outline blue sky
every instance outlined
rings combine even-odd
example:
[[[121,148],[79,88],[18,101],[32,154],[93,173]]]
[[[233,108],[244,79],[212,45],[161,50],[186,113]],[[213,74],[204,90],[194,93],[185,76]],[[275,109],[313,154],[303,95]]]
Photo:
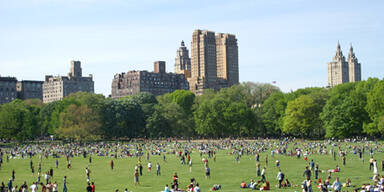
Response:
[[[235,34],[238,38],[239,50],[240,81],[267,82],[276,81],[278,86],[285,92],[299,88],[327,85],[327,64],[335,53],[337,41],[339,41],[345,56],[348,52],[350,43],[353,44],[357,57],[362,64],[362,79],[370,77],[384,78],[384,1],[380,0],[361,1],[355,0],[312,0],[193,0],[189,1],[181,0],[0,0],[0,76],[15,76],[20,80],[43,80],[45,75],[66,75],[70,67],[70,60],[74,59],[82,61],[83,75],[93,74],[95,82],[95,93],[110,94],[113,75],[130,70],[153,70],[153,60],[163,60],[167,62],[167,71],[173,71],[174,59],[181,40],[184,40],[189,48],[193,29],[204,29]]]

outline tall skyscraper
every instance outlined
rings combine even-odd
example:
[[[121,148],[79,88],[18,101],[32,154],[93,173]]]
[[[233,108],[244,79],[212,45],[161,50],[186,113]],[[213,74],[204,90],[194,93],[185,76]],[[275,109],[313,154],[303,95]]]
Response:
[[[180,74],[184,74],[186,78],[189,78],[191,75],[191,61],[189,56],[189,52],[183,41],[181,43],[181,47],[177,50],[177,54],[175,60],[175,70],[174,68],[175,73]]]
[[[349,71],[349,82],[356,82],[361,81],[361,65],[358,61],[353,50],[352,44],[349,51],[348,59]]]
[[[211,31],[203,30],[195,30],[192,35],[191,52],[191,78],[188,79],[189,81],[190,90],[197,94],[203,94],[203,90],[211,88],[212,89],[217,89],[217,80],[216,57],[216,44],[215,33]]]
[[[337,48],[335,56],[333,57],[333,61],[328,63],[328,85],[329,87],[333,87],[339,84],[349,82],[349,75],[348,68],[348,64],[345,60],[345,58],[342,53],[339,42],[337,45]]]
[[[216,36],[216,48],[217,72],[218,84],[219,88],[229,87],[239,83],[239,77],[238,54],[238,49],[237,40],[235,36],[236,35],[219,33]]]
[[[338,42],[337,47],[336,54],[333,59],[333,61],[328,63],[328,85],[329,87],[333,87],[339,84],[350,82],[356,82],[361,81],[361,65],[355,55],[352,45],[351,46],[349,52],[348,59],[346,62],[345,58],[342,53],[340,46]]]

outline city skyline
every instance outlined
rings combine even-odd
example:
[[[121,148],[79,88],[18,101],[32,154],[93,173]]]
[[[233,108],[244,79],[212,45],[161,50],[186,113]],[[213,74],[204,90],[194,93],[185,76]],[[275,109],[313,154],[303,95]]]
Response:
[[[383,78],[384,64],[384,38],[381,34],[384,28],[383,22],[384,14],[380,10],[384,3],[380,1],[371,1],[367,3],[344,1],[336,1],[308,2],[299,0],[270,2],[266,1],[211,1],[204,6],[192,2],[163,0],[142,2],[133,0],[129,1],[77,0],[64,1],[58,0],[38,0],[30,1],[23,0],[19,1],[0,1],[0,22],[3,26],[0,35],[0,76],[15,76],[19,80],[43,80],[46,74],[63,74],[67,69],[67,60],[80,60],[85,65],[84,74],[94,74],[95,92],[106,95],[110,93],[111,78],[115,73],[132,70],[151,70],[153,60],[166,60],[168,71],[173,71],[176,51],[183,39],[187,48],[191,51],[191,30],[204,29],[235,34],[239,42],[239,66],[240,82],[250,81],[271,83],[276,80],[278,86],[285,92],[299,88],[318,86],[323,87],[327,86],[327,63],[333,55],[337,40],[345,49],[351,42],[362,64],[362,80],[372,77]],[[200,14],[206,12],[212,14]]]

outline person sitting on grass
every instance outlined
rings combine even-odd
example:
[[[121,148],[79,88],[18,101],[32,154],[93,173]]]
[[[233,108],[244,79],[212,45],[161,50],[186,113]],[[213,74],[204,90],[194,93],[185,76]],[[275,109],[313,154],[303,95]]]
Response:
[[[219,184],[214,184],[212,188],[211,187],[211,191],[216,191],[221,189],[221,185]]]
[[[168,184],[166,184],[164,189],[165,190],[161,192],[170,192],[170,190],[168,186]]]
[[[282,187],[291,187],[291,184],[288,179],[285,179],[284,183],[283,183]]]
[[[253,182],[253,185],[249,185],[251,186],[248,188],[254,189],[258,189],[260,186],[260,181],[256,182]]]
[[[341,182],[340,184],[339,179],[337,176],[336,179],[332,185],[333,188],[335,192],[340,192],[342,187]]]
[[[270,185],[269,181],[264,181],[263,179],[262,183],[262,187],[261,185],[260,191],[269,190],[270,190]]]
[[[249,188],[250,188],[254,189],[255,184],[256,184],[253,179],[252,179],[248,185],[246,186]]]
[[[244,188],[248,188],[246,183],[243,181],[241,182],[241,186],[239,187]]]
[[[311,180],[307,179],[302,183],[302,186],[303,192],[313,192],[312,188],[312,184]]]
[[[201,192],[200,188],[198,183],[197,182],[193,192]]]
[[[351,181],[348,177],[346,180],[346,183],[343,184],[343,187],[352,187]]]
[[[193,192],[193,184],[192,186],[191,184],[187,186],[187,190],[185,191],[189,192]]]
[[[319,187],[321,192],[328,192],[328,187],[326,183],[325,182],[324,180],[322,184],[320,182],[320,186]]]

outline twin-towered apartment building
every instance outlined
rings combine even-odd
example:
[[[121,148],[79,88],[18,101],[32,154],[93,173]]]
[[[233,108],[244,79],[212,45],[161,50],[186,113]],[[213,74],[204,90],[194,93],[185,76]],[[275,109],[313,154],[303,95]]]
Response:
[[[347,62],[341,50],[340,44],[338,42],[336,53],[334,57],[333,56],[333,61],[328,63],[328,87],[333,87],[339,84],[350,82],[356,82],[361,81],[361,65],[358,61],[357,57],[355,55],[352,45],[350,47]]]
[[[149,92],[155,95],[160,95],[172,92],[179,89],[190,90],[198,95],[203,94],[205,89],[212,89],[217,90],[234,85],[239,83],[238,45],[236,36],[231,34],[216,33],[206,30],[195,30],[192,35],[191,48],[191,54],[182,40],[181,45],[177,50],[174,66],[174,73],[166,72],[166,63],[163,61],[154,61],[154,72],[133,70],[126,72],[114,75],[111,94],[111,98],[120,98],[125,96],[137,94],[141,92]],[[7,103],[17,98],[24,99],[38,98],[47,103],[60,100],[72,93],[81,91],[94,93],[94,85],[93,76],[83,77],[81,65],[80,61],[71,61],[71,69],[67,76],[57,76],[47,75],[44,81],[31,81],[27,80],[19,81],[13,77],[0,77],[0,104]],[[338,42],[336,53],[332,62],[328,62],[328,86],[332,87],[342,83],[361,81],[361,65],[355,55],[351,45],[347,61],[344,56]]]
[[[191,58],[189,55],[189,51],[183,40],[180,47],[177,51],[174,67],[174,73],[166,73],[166,63],[163,61],[154,61],[154,72],[133,70],[115,75],[113,79],[111,95],[112,98],[118,98],[143,92],[149,92],[155,95],[160,95],[172,92],[179,89],[190,90],[197,94],[203,94],[204,89],[212,89],[216,90],[239,83],[238,49],[237,40],[235,35],[219,33],[215,34],[214,32],[205,30],[195,30],[192,35],[191,50]],[[7,103],[17,98],[24,99],[39,98],[45,103],[61,100],[70,94],[81,91],[94,93],[94,85],[93,76],[82,77],[81,61],[71,61],[71,69],[67,76],[55,76],[49,75],[45,76],[45,81],[19,81],[14,77],[0,77],[0,104]]]
[[[220,33],[215,34],[214,32],[206,30],[195,30],[192,35],[191,50],[191,57],[189,57],[189,51],[182,40],[181,45],[177,51],[174,66],[174,73],[167,73],[165,70],[165,61],[156,61],[154,64],[155,72],[141,71],[134,70],[115,75],[112,84],[112,89],[111,98],[118,98],[142,92],[149,92],[155,95],[160,95],[166,93],[172,92],[178,89],[189,89],[198,95],[203,94],[205,89],[212,89],[217,90],[234,85],[239,83],[238,47],[237,40],[235,35]],[[162,70],[156,70],[160,66]]]

